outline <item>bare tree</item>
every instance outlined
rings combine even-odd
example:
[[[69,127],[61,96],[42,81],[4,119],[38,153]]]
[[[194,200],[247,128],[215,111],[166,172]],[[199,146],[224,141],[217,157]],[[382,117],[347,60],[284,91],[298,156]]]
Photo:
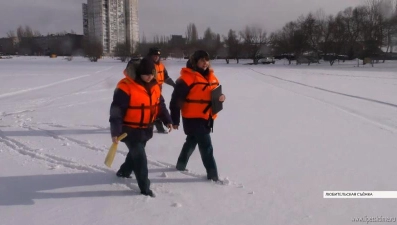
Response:
[[[379,59],[378,55],[381,51],[380,48],[383,44],[383,41],[387,39],[384,31],[384,27],[386,23],[385,17],[382,13],[382,5],[386,1],[380,0],[374,0],[372,1],[367,1],[366,5],[364,5],[366,12],[364,16],[364,24],[362,34],[362,38],[364,45],[365,49],[360,56],[363,58],[370,57],[371,59],[375,58]]]
[[[260,56],[259,53],[260,48],[261,49],[262,45],[264,45],[268,43],[267,34],[263,29],[257,26],[246,26],[246,28],[242,31],[240,31],[240,36],[242,39],[244,46],[247,50],[248,52],[248,56],[252,59],[254,64],[257,64],[258,61]]]
[[[16,31],[18,39],[24,38],[28,38],[37,36],[41,36],[40,32],[38,31],[33,31],[31,27],[27,25],[26,24],[25,28],[21,26],[20,25],[17,29],[17,33]]]
[[[185,36],[186,34],[186,39],[188,44],[195,44],[198,40],[198,34],[197,29],[194,23],[190,23],[187,27],[187,30]]]
[[[114,56],[118,57],[122,62],[128,61],[127,60],[128,58],[132,56],[132,51],[133,53],[131,46],[130,47],[130,42],[125,42],[123,43],[117,43],[114,50]]]
[[[274,33],[270,36],[270,42],[277,54],[284,54],[289,62],[291,65],[291,61],[295,58],[296,53],[300,54],[302,46],[299,42],[294,39],[296,39],[300,29],[297,22],[289,22],[281,30]]]
[[[209,54],[211,58],[215,58],[220,47],[221,47],[220,36],[219,34],[215,34],[214,31],[213,33],[210,27],[209,27],[205,30],[204,34],[203,39],[201,44],[203,45],[201,48],[207,51]]]
[[[241,47],[240,43],[239,38],[234,30],[230,29],[228,33],[228,36],[223,38],[226,45],[227,46],[228,54],[226,58],[227,65],[228,63],[229,65],[229,59],[236,59],[237,63],[239,63],[239,57],[241,53]]]
[[[41,36],[41,33],[37,30],[35,30],[33,33],[34,38],[35,37],[37,37]]]
[[[17,31],[16,31],[18,39],[21,40],[24,36],[25,38],[25,32],[23,27],[21,26],[20,25],[17,29]]]
[[[10,31],[7,32],[7,37],[9,38],[13,38],[17,37],[15,31],[10,30]]]
[[[100,57],[101,59],[101,57],[103,53],[103,47],[100,41],[99,41],[94,38],[89,39],[85,40],[84,46],[84,50],[86,55],[92,63],[93,62],[97,62]]]
[[[378,7],[379,12],[382,16],[384,18],[384,22],[382,27],[384,36],[383,45],[387,47],[386,52],[388,52],[390,48],[391,49],[393,44],[393,40],[397,35],[397,1],[393,0],[384,0],[380,2],[379,3],[379,9]]]
[[[186,41],[185,54],[190,55],[194,50],[198,48],[198,34],[197,29],[194,23],[190,23],[187,27],[186,36]]]
[[[325,39],[326,27],[326,21],[323,10],[318,10],[315,14],[309,13],[305,19],[301,21],[301,28],[305,37],[307,41],[306,46],[307,44],[307,50],[310,51],[310,57],[315,58],[317,61],[319,57],[320,47],[321,43],[323,43]]]
[[[25,28],[25,29],[24,33],[25,37],[34,37],[34,33],[30,26],[26,25]]]

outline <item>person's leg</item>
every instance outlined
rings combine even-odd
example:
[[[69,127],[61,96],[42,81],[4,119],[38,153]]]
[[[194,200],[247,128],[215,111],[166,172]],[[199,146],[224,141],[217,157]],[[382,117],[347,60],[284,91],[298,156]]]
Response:
[[[128,149],[129,149],[130,157],[133,163],[133,170],[139,187],[141,191],[141,194],[148,195],[152,197],[154,197],[154,193],[150,190],[150,181],[148,177],[147,156],[146,155],[145,148],[146,142],[126,142]]]
[[[128,152],[124,163],[119,167],[121,168],[117,171],[116,175],[119,177],[127,178],[131,178],[131,174],[133,170],[133,162],[129,152]]]
[[[194,136],[192,135],[187,135],[186,140],[183,146],[177,161],[176,168],[177,170],[181,170],[181,171],[186,169],[186,166],[190,157],[194,150],[197,144],[197,142]]]
[[[201,135],[196,135],[196,140],[198,144],[199,149],[203,164],[206,169],[207,173],[207,178],[216,181],[219,181],[218,174],[216,163],[213,154],[213,148],[211,140],[210,134],[199,134]]]

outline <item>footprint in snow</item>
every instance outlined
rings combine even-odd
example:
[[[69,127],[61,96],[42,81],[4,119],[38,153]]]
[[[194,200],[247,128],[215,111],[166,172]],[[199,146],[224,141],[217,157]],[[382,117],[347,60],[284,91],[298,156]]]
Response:
[[[182,204],[178,203],[174,203],[170,206],[174,207],[178,207],[176,208],[182,207]]]

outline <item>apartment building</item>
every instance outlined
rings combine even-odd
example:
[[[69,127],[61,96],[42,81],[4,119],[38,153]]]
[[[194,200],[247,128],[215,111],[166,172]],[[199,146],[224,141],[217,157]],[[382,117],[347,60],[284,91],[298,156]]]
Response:
[[[138,12],[138,0],[87,0],[87,3],[83,3],[82,7],[83,17],[83,28],[84,36],[91,40],[99,41],[103,46],[104,54],[111,55],[114,49],[118,43],[123,43],[128,42],[131,46],[135,47],[139,39]]]

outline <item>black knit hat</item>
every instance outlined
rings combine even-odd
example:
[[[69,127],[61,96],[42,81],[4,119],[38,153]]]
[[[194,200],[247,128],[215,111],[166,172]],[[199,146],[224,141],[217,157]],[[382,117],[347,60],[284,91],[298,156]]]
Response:
[[[197,63],[200,59],[204,58],[205,60],[209,61],[209,55],[206,51],[202,50],[197,50],[199,51],[195,51],[190,57],[186,64],[186,67],[189,68],[196,70],[197,70]]]
[[[137,70],[137,74],[140,75],[147,75],[151,74],[156,75],[156,72],[154,63],[151,59],[143,58],[140,62],[140,63]]]
[[[202,50],[198,50],[194,52],[193,56],[192,56],[195,62],[197,63],[199,60],[200,59],[204,58],[205,60],[209,61],[209,55],[206,51]]]
[[[156,47],[153,47],[149,49],[149,51],[148,55],[161,55],[161,50],[160,49]]]

